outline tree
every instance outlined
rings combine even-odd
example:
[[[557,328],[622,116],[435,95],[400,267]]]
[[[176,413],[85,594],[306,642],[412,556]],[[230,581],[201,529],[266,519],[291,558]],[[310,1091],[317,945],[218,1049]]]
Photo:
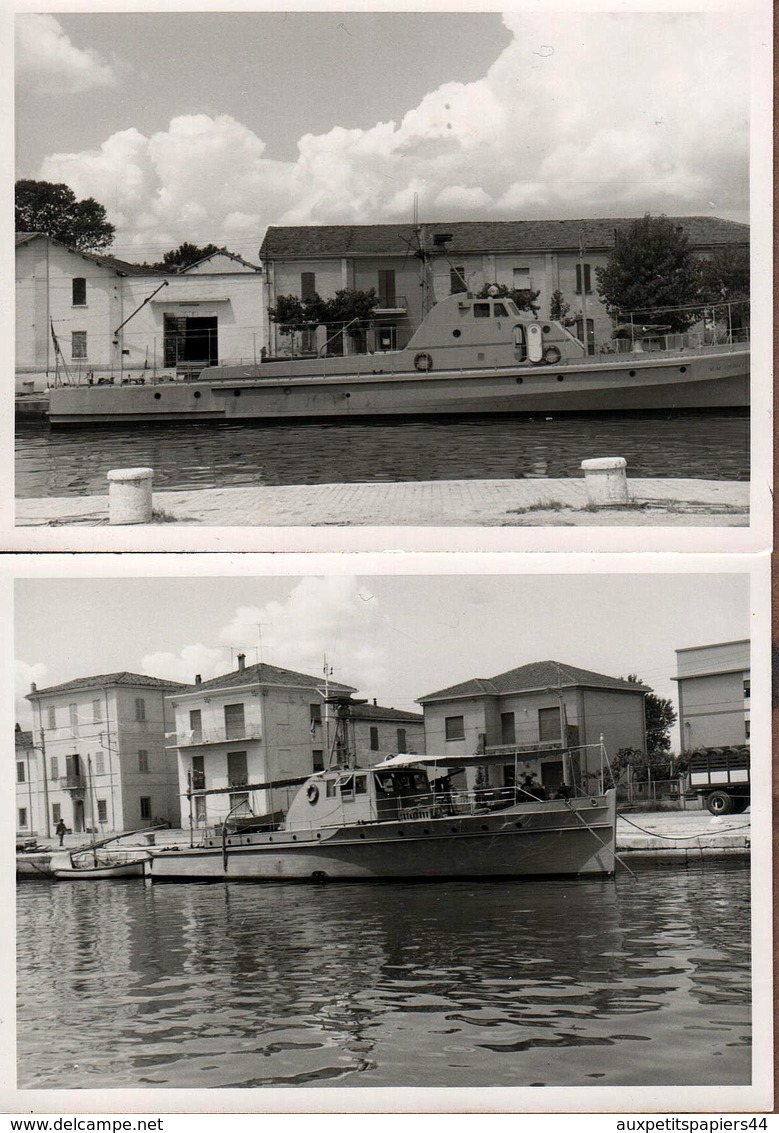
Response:
[[[597,290],[610,315],[639,324],[660,324],[675,332],[682,332],[701,317],[700,263],[691,248],[687,236],[666,217],[652,217],[647,215],[616,231],[614,246],[604,267],[596,268]]]
[[[538,313],[539,307],[536,301],[540,295],[540,291],[535,291],[531,289],[525,289],[509,288],[506,284],[485,284],[485,286],[477,293],[476,298],[509,298],[514,302],[520,311],[525,310],[532,312],[535,317]]]
[[[671,746],[670,731],[678,718],[671,699],[660,697],[648,690],[644,697],[646,733],[647,737],[647,755],[652,759],[659,757],[667,762]],[[626,680],[631,683],[646,687],[636,674],[629,674]]]
[[[366,327],[378,302],[375,288],[366,291],[345,289],[338,290],[332,299],[322,299],[316,292],[311,298],[303,299],[293,295],[279,296],[275,304],[269,308],[269,319],[279,325],[280,333],[287,335],[317,326],[326,326],[328,330],[328,341],[331,347],[339,338],[339,333],[345,333],[354,341],[363,345]]]
[[[41,232],[59,242],[82,251],[98,252],[107,249],[113,241],[115,228],[106,220],[106,209],[91,197],[78,202],[74,193],[66,184],[22,179],[15,183],[15,225],[18,232]]]
[[[750,273],[749,249],[742,247],[725,246],[715,249],[710,259],[700,260],[701,293],[704,300],[714,306],[716,321],[733,330],[749,325]]]
[[[550,298],[550,307],[549,318],[564,325],[570,325],[574,320],[568,318],[571,310],[570,304],[566,301],[561,291],[557,289],[552,294]]]
[[[183,242],[178,248],[165,253],[161,262],[152,265],[156,270],[180,271],[217,252],[226,250],[211,243],[201,247],[188,242]]]

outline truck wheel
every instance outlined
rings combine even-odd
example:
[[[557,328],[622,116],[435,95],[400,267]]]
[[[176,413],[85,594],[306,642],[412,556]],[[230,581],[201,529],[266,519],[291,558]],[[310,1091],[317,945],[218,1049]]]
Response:
[[[733,813],[738,814],[744,813],[750,804],[750,798],[738,797],[733,800]]]
[[[733,800],[727,792],[723,791],[713,791],[707,797],[706,804],[710,813],[717,816],[730,814],[733,810]]]

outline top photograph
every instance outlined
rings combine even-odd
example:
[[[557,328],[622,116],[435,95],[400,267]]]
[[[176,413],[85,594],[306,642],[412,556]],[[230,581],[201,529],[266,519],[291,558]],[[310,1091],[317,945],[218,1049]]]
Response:
[[[720,13],[472,13],[260,12],[15,14],[15,252],[15,525],[17,538],[88,541],[152,534],[161,546],[186,528],[423,528],[430,535],[452,528],[750,528],[750,472],[770,394],[770,331],[765,326],[764,363],[749,367],[754,299],[750,206],[750,110],[753,58],[743,15]]]

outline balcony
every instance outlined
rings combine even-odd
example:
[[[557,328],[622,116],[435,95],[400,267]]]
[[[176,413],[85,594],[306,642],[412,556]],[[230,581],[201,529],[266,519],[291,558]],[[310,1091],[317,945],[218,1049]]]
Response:
[[[80,773],[72,773],[59,777],[59,784],[62,789],[77,792],[84,791],[87,786],[87,780],[86,776]]]
[[[227,743],[255,741],[261,739],[261,732],[259,726],[248,723],[241,728],[223,726],[197,730],[183,730],[172,735],[173,742],[166,744],[166,748],[198,748]]]
[[[404,315],[407,312],[408,306],[406,297],[401,295],[388,295],[384,296],[380,295],[376,305],[372,310],[373,317],[383,317]]]

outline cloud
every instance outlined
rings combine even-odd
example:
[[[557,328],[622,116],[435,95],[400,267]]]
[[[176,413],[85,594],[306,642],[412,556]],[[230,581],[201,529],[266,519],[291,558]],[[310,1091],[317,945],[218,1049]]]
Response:
[[[31,683],[44,687],[48,671],[47,666],[43,663],[28,663],[17,659],[15,663],[15,704],[16,722],[20,723],[23,730],[30,730],[32,726],[32,708],[30,704],[25,698],[30,691]]]
[[[146,675],[190,684],[194,683],[195,676],[199,674],[204,681],[230,671],[231,661],[228,650],[208,646],[198,643],[184,646],[178,654],[162,651],[146,655],[142,658],[141,671]]]
[[[45,93],[77,94],[112,85],[116,82],[116,76],[110,65],[100,59],[95,52],[78,48],[72,42],[54,16],[45,14],[19,14],[16,18],[16,70],[19,81],[26,83],[34,90]]]
[[[422,219],[499,219],[623,215],[650,212],[708,212],[712,199],[721,211],[746,210],[749,143],[748,38],[730,16],[673,13],[567,14],[563,20],[517,12],[503,18],[514,38],[482,78],[472,83],[449,82],[427,94],[397,121],[379,122],[367,130],[335,126],[325,133],[300,137],[296,161],[274,161],[259,135],[228,114],[195,114],[173,117],[167,128],[147,137],[133,129],[115,133],[93,152],[49,155],[40,169],[45,180],[65,180],[79,196],[92,195],[106,205],[120,244],[166,246],[186,240],[223,243],[244,238],[259,242],[267,224],[371,223],[410,219],[416,198]]]

